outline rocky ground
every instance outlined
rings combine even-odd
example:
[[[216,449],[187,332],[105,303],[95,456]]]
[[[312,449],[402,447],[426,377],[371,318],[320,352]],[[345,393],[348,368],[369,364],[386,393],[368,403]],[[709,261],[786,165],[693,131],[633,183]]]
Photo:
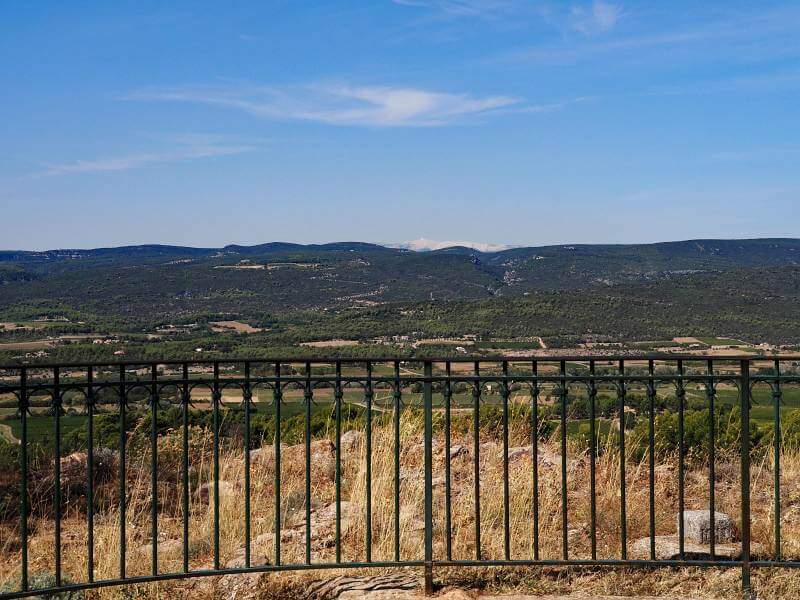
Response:
[[[449,569],[436,567],[437,595],[447,598],[523,598],[582,592],[598,597],[725,598],[740,595],[738,569],[700,570],[663,568],[656,570],[593,569]],[[143,587],[139,597],[171,596],[241,600],[285,598],[319,600],[342,598],[418,598],[420,568],[396,571],[367,570],[266,573],[197,578]],[[453,514],[453,556],[459,560],[474,557],[473,441],[468,434],[454,437],[447,453],[443,438],[434,438],[434,556],[444,556],[444,465],[447,454],[451,463]],[[176,435],[159,437],[159,493],[158,552],[160,572],[173,572],[181,569],[180,440]],[[419,560],[422,550],[424,473],[419,422],[403,421],[400,463],[402,560]],[[311,562],[332,562],[335,542],[334,476],[336,448],[327,436],[311,443]],[[372,478],[372,560],[392,560],[394,543],[394,481],[393,430],[376,426],[373,433]],[[364,431],[350,430],[342,434],[342,546],[344,561],[364,558]],[[305,445],[281,446],[281,543],[283,564],[305,561]],[[213,485],[210,470],[208,437],[199,431],[191,436],[193,483],[190,498],[190,569],[211,569]],[[221,452],[219,489],[221,566],[231,568],[245,566],[242,499],[244,494],[242,451],[236,448]],[[267,443],[250,451],[253,518],[250,547],[252,565],[274,563],[275,448]],[[75,453],[61,459],[62,496],[69,504],[62,525],[62,546],[65,571],[77,582],[85,573],[85,520],[84,507],[87,454]],[[107,507],[94,515],[97,577],[116,577],[118,551],[116,503],[118,456],[112,451],[98,448],[95,453],[96,504]],[[531,556],[531,475],[534,455],[526,432],[512,432],[509,455],[512,557]],[[145,574],[149,572],[153,540],[149,536],[151,497],[149,463],[146,447],[136,463],[128,465],[128,573]],[[502,557],[502,445],[494,436],[482,434],[479,448],[484,559]],[[538,457],[541,549],[543,559],[561,556],[561,468],[564,461],[558,443],[540,441]],[[597,457],[598,557],[619,557],[619,460],[610,448]],[[587,558],[589,546],[589,458],[584,448],[570,446],[567,453],[570,557]],[[655,471],[656,517],[655,559],[672,559],[679,556],[675,460],[665,456]],[[686,474],[685,553],[688,558],[709,558],[712,532],[707,497],[707,478],[702,465],[692,465]],[[719,462],[716,474],[717,504],[714,532],[717,557],[736,558],[740,552],[737,509],[739,498],[736,464]],[[646,462],[630,460],[627,467],[628,558],[650,559]],[[753,474],[754,554],[771,556],[770,470],[762,467]],[[41,518],[31,519],[30,552],[32,573],[51,570],[53,532],[45,504]],[[800,597],[800,578],[795,573],[753,572],[767,598]],[[16,571],[15,534],[0,540],[0,581]],[[795,547],[797,514],[788,510],[798,502],[792,495],[785,497],[784,551]],[[800,456],[784,456],[784,493],[791,494],[800,481]],[[46,473],[37,481],[43,496],[51,492],[55,481]],[[97,594],[102,598],[116,597],[111,589]]]

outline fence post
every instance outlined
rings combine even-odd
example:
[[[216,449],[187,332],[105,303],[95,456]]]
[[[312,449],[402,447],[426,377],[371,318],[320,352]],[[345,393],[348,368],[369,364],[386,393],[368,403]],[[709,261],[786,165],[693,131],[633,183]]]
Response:
[[[750,363],[748,359],[741,360],[740,385],[741,419],[740,447],[741,451],[741,529],[742,545],[741,550],[742,572],[742,585],[743,597],[748,600],[751,596],[750,573],[750,441],[749,423],[750,403]]]
[[[425,536],[424,579],[424,590],[426,595],[431,595],[433,591],[432,565],[433,557],[432,522],[432,380],[432,362],[426,359],[424,366],[423,408],[424,412],[424,506]]]

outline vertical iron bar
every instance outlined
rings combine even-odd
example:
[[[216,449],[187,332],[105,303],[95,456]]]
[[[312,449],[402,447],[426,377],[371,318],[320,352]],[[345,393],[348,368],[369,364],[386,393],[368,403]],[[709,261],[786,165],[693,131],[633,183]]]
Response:
[[[781,459],[780,457],[782,436],[781,425],[781,406],[782,394],[780,378],[780,362],[777,358],[774,362],[775,374],[776,378],[774,384],[773,390],[774,420],[774,509],[775,513],[774,520],[775,560],[781,561],[781,500],[780,496],[781,488]]]
[[[393,416],[394,426],[394,442],[393,446],[394,452],[394,560],[400,562],[400,451],[400,421],[401,397],[400,362],[394,361],[394,412]]]
[[[685,414],[685,394],[683,377],[684,373],[683,364],[683,360],[677,360],[677,370],[679,377],[677,380],[677,394],[679,405],[679,418],[678,423],[679,445],[679,464],[678,481],[679,521],[678,525],[679,535],[679,555],[681,560],[685,560],[685,525],[684,521],[685,517],[685,497],[684,476],[685,460],[684,456],[685,450],[684,420]]]
[[[305,406],[305,431],[304,435],[305,443],[305,523],[306,527],[305,538],[305,554],[306,564],[311,564],[311,452],[311,419],[313,395],[313,391],[311,377],[311,365],[310,361],[306,361],[305,366],[305,371],[306,377],[304,394]]]
[[[448,361],[445,366],[446,377],[444,387],[445,415],[445,528],[446,560],[452,561],[452,504],[451,481],[451,398],[452,394],[451,379],[451,363]]]
[[[539,433],[538,428],[539,424],[538,419],[538,402],[540,393],[538,379],[534,379],[531,389],[531,421],[532,461],[533,528],[533,550],[534,560],[539,560],[539,493],[538,460],[538,441]],[[532,361],[532,377],[538,378],[538,365],[537,361]]]
[[[28,514],[29,510],[28,505],[28,423],[27,419],[28,407],[27,368],[22,367],[20,371],[20,396],[19,400],[21,425],[20,462],[21,481],[20,486],[20,505],[21,571],[21,591],[27,591],[29,586],[28,577]]]
[[[87,577],[89,582],[94,582],[94,421],[94,415],[95,401],[93,383],[93,369],[90,365],[87,370],[87,389],[86,393],[87,413],[87,532]]]
[[[281,450],[280,446],[281,442],[281,411],[282,393],[280,377],[281,375],[281,366],[279,362],[275,362],[275,386],[273,392],[274,397],[275,423],[274,445],[275,463],[275,513],[274,524],[275,546],[275,565],[281,565]]]
[[[567,459],[567,396],[566,363],[562,360],[560,363],[560,411],[561,462],[561,516],[562,538],[562,555],[564,561],[568,560],[568,524]]]
[[[504,556],[505,560],[510,560],[510,518],[509,495],[509,462],[508,458],[509,438],[509,395],[508,372],[508,362],[503,360],[502,365],[503,379],[501,387],[501,391],[503,404],[503,494]]]
[[[158,517],[158,450],[157,443],[158,439],[157,424],[158,395],[157,380],[157,366],[154,362],[151,367],[151,546],[152,552],[151,569],[154,576],[158,574],[158,537],[157,533]]]
[[[711,561],[715,560],[716,554],[715,489],[715,475],[716,463],[715,442],[716,437],[715,426],[715,396],[716,394],[714,376],[714,367],[713,360],[708,360],[707,365],[707,370],[709,377],[706,387],[707,396],[709,405],[709,501],[710,527],[710,549]]]
[[[625,430],[626,418],[625,414],[626,400],[626,383],[624,378],[625,372],[624,360],[619,360],[619,372],[620,376],[619,387],[619,402],[620,420],[619,422],[620,432],[620,524],[621,528],[620,532],[621,554],[622,561],[627,559],[627,533],[626,502],[626,463]]]
[[[591,539],[591,554],[592,560],[597,560],[596,504],[596,467],[597,445],[596,420],[596,400],[597,392],[595,378],[595,361],[590,359],[589,366],[590,379],[589,384],[590,420],[590,517]]]
[[[335,461],[335,506],[336,510],[335,529],[335,547],[336,563],[341,563],[341,452],[341,428],[342,424],[341,420],[342,398],[341,361],[337,360],[335,364],[335,382],[334,387],[336,434]]]
[[[220,565],[220,541],[219,506],[219,436],[220,416],[219,411],[220,407],[221,393],[219,378],[219,364],[216,360],[213,364],[212,416],[213,424],[212,438],[213,484],[213,553],[214,569],[219,571]]]
[[[244,402],[245,421],[244,440],[244,481],[245,493],[244,502],[245,508],[244,523],[245,529],[244,533],[245,537],[245,565],[248,569],[251,565],[251,473],[250,457],[251,437],[251,412],[252,392],[250,366],[250,361],[245,361],[244,366],[244,375],[245,379],[243,396]]]
[[[183,572],[188,574],[189,568],[189,484],[189,433],[188,429],[189,425],[189,413],[190,393],[188,363],[184,362],[182,366],[182,373],[183,381],[181,393],[182,423],[182,550]]]
[[[654,561],[656,556],[655,543],[656,522],[655,519],[655,403],[656,391],[654,378],[654,360],[648,360],[648,373],[649,377],[648,381],[647,392],[649,409],[648,416],[648,442],[649,464],[649,521],[650,543],[650,559]]]
[[[372,362],[366,361],[366,380],[364,393],[366,410],[366,415],[365,482],[365,509],[366,513],[365,532],[365,546],[366,562],[371,562],[372,558],[372,553],[371,549],[372,541],[372,401],[373,397],[372,382]]]
[[[119,451],[120,456],[119,461],[119,488],[120,522],[119,567],[120,579],[124,580],[126,577],[126,512],[127,502],[126,479],[126,408],[127,396],[125,378],[125,366],[120,364],[119,371]]]
[[[750,433],[749,429],[750,413],[750,361],[744,358],[740,365],[740,391],[741,433],[740,445],[741,457],[741,526],[742,550],[741,554],[742,572],[742,587],[745,598],[749,598],[750,594],[750,517]]]
[[[55,367],[53,371],[53,390],[54,438],[55,449],[54,460],[54,478],[55,482],[54,493],[54,508],[55,530],[54,534],[55,572],[56,587],[61,587],[62,581],[61,538],[61,467],[60,463],[61,455],[61,418],[62,400],[60,386],[60,374],[59,367]]]
[[[432,510],[432,377],[432,363],[427,359],[424,364],[424,392],[423,396],[424,406],[424,503],[425,537],[425,556],[424,560],[425,592],[427,596],[433,593],[432,568],[433,555]]]
[[[481,538],[480,495],[480,401],[481,394],[480,369],[479,362],[475,361],[474,366],[475,380],[473,386],[473,397],[474,401],[473,414],[474,442],[473,456],[474,460],[474,496],[475,518],[475,550],[476,560],[481,561]]]

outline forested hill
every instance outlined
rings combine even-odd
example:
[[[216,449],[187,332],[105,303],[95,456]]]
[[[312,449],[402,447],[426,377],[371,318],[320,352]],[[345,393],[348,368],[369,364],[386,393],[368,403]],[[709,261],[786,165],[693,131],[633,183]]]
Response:
[[[636,291],[658,283],[654,289],[683,289],[681,282],[689,279],[700,290],[706,281],[725,281],[725,289],[771,281],[760,297],[781,296],[786,290],[768,287],[780,286],[781,276],[762,277],[765,269],[776,269],[794,283],[800,260],[800,239],[758,239],[754,240],[706,240],[628,245],[568,245],[516,248],[486,254],[463,246],[424,253],[355,242],[309,245],[276,242],[253,246],[229,246],[222,248],[195,248],[155,245],[86,250],[16,251],[0,252],[0,322],[57,316],[104,326],[131,330],[222,316],[268,325],[275,317],[297,311],[336,311],[349,308],[367,309],[394,303],[517,300],[523,305],[529,297],[547,292],[567,303],[563,291],[616,289],[615,294],[636,296],[640,306],[646,302]],[[731,273],[739,273],[719,279],[711,275]],[[659,298],[651,297],[646,300],[656,304]]]

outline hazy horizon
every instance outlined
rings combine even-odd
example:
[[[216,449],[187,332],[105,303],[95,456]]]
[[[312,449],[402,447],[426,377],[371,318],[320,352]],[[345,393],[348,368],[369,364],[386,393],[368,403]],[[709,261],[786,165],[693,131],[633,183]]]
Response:
[[[243,244],[235,242],[211,245],[158,243],[136,243],[105,246],[65,247],[44,247],[31,249],[21,248],[0,248],[0,252],[25,252],[80,251],[148,246],[181,247],[196,249],[222,249],[232,246],[250,247],[271,244],[295,244],[304,246],[340,244],[371,244],[393,249],[401,249],[424,252],[457,247],[468,247],[487,253],[520,248],[554,247],[565,246],[607,246],[648,245],[708,241],[746,241],[769,240],[800,240],[800,237],[782,236],[764,237],[718,238],[696,238],[634,242],[619,242],[615,243],[583,241],[571,241],[543,244],[533,242],[525,244],[505,245],[482,241],[445,241],[425,239],[412,240],[405,242],[385,242],[369,240],[342,239],[307,242],[299,242],[283,239],[258,242],[251,244]],[[415,242],[428,242],[435,246],[431,247]]]

